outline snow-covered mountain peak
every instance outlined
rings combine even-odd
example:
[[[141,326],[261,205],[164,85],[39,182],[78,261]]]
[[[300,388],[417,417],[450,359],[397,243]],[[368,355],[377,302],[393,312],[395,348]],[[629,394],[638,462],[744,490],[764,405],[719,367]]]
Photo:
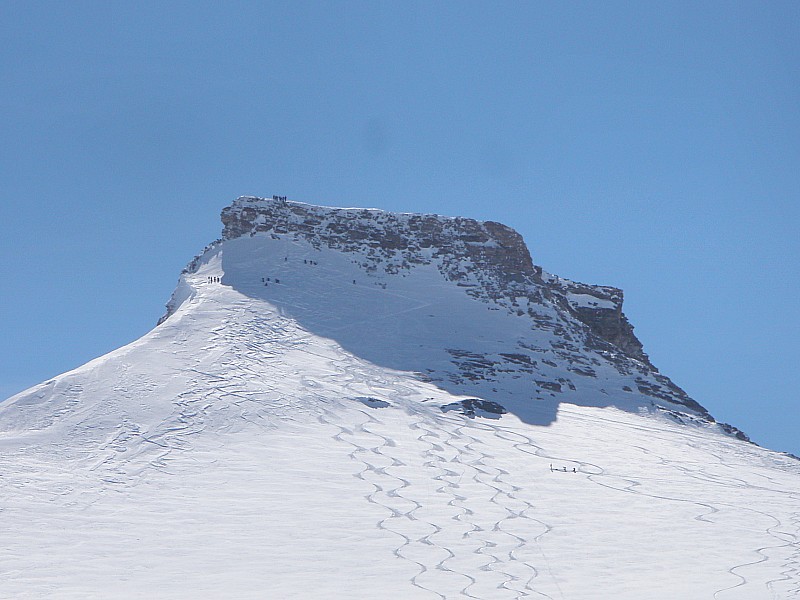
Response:
[[[241,198],[223,211],[224,234],[184,268],[162,323],[138,340],[0,403],[0,526],[8,552],[0,553],[0,591],[8,598],[385,598],[389,599],[650,598],[796,598],[800,585],[798,565],[800,462],[746,442],[738,430],[715,423],[708,413],[650,364],[622,311],[622,292],[614,288],[580,284],[546,273],[533,264],[521,236],[506,226],[460,218],[317,207],[276,199]]]
[[[529,250],[519,233],[502,223],[432,214],[395,213],[372,209],[321,207],[275,197],[271,198],[241,197],[222,211],[223,241],[259,234],[287,235],[296,240],[303,240],[318,249],[323,247],[360,256],[361,264],[368,272],[388,274],[403,273],[419,265],[435,264],[446,279],[468,289],[472,296],[515,306],[518,296],[554,294],[565,300],[564,310],[571,310],[598,334],[635,358],[647,362],[647,358],[622,314],[623,291],[612,287],[582,284],[548,274],[533,263]]]
[[[613,406],[635,412],[646,411],[703,427],[715,424],[708,412],[652,365],[622,311],[623,291],[612,287],[578,283],[547,273],[534,264],[523,238],[512,228],[496,222],[427,214],[394,213],[373,209],[323,207],[276,198],[241,197],[222,211],[223,235],[187,266],[163,322],[186,300],[203,299],[216,280],[247,296],[277,307],[313,334],[332,338],[353,354],[380,365],[404,371],[455,394],[480,396],[534,423],[552,423],[562,402],[594,406]],[[737,429],[721,424],[723,430],[746,439]]]

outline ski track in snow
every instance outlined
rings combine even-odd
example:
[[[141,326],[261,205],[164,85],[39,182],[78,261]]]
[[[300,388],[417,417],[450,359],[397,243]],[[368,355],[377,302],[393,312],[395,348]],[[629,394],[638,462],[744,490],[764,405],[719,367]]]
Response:
[[[354,414],[335,412],[330,403],[319,397],[319,421],[339,430],[332,438],[353,447],[348,455],[362,467],[356,476],[374,486],[374,491],[366,496],[367,501],[382,506],[390,514],[376,523],[376,527],[399,536],[402,542],[393,551],[395,556],[413,564],[417,572],[410,580],[413,586],[436,597],[447,598],[458,596],[470,598],[497,597],[521,598],[528,597],[553,598],[549,594],[535,590],[532,583],[539,574],[537,567],[516,556],[530,542],[514,532],[514,519],[526,519],[540,527],[534,543],[549,530],[549,526],[527,515],[535,509],[530,502],[514,495],[523,489],[504,480],[510,472],[492,464],[492,456],[475,448],[482,442],[464,431],[468,424],[465,419],[452,420],[434,416],[430,409],[407,402],[404,407],[412,418],[408,425],[418,446],[416,457],[431,474],[431,480],[441,484],[434,490],[437,495],[446,497],[449,512],[432,520],[417,516],[424,505],[416,497],[422,490],[397,472],[408,466],[398,453],[396,442],[379,431],[383,424],[372,409],[358,409]],[[484,490],[489,502],[505,515],[485,527],[480,526],[472,519],[475,513],[464,504],[469,498],[458,493],[459,485],[468,471],[472,483]],[[447,521],[453,521],[467,526],[461,538],[470,542],[472,552],[481,562],[470,566],[473,574],[456,566],[457,552],[441,540],[444,530],[453,528]],[[396,396],[402,385],[384,379],[370,386],[374,396],[390,392]],[[338,374],[340,381],[363,379],[363,375],[346,371]],[[304,378],[304,386],[311,391],[319,386],[317,382]],[[483,586],[483,595],[473,594],[479,584]]]
[[[368,408],[350,408],[318,394],[325,386],[313,377],[301,376],[302,388],[307,391],[303,401],[285,399],[268,385],[248,392],[248,378],[258,378],[259,372],[243,368],[237,353],[222,357],[216,373],[194,370],[194,385],[173,399],[174,411],[148,434],[134,422],[124,420],[101,449],[106,454],[90,469],[103,471],[102,480],[108,484],[123,484],[135,469],[142,450],[132,453],[139,438],[156,452],[146,460],[149,467],[169,474],[174,454],[191,454],[194,439],[203,433],[207,421],[236,408],[223,422],[241,419],[267,432],[281,419],[297,419],[299,414],[315,415],[319,422],[337,431],[332,439],[351,448],[347,455],[361,467],[355,476],[374,488],[365,501],[380,506],[388,513],[375,526],[400,538],[392,554],[415,568],[410,585],[433,598],[566,598],[540,542],[551,530],[551,524],[536,518],[537,510],[524,488],[513,483],[511,473],[497,462],[511,451],[551,462],[575,464],[588,482],[618,492],[697,506],[696,521],[711,522],[722,511],[748,511],[773,522],[764,532],[781,543],[752,550],[757,558],[731,566],[727,571],[737,582],[714,591],[714,599],[732,598],[749,583],[745,570],[769,560],[768,550],[786,548],[793,550],[779,575],[766,583],[774,598],[795,597],[800,590],[798,571],[800,512],[794,512],[787,524],[765,511],[723,502],[702,501],[648,491],[646,481],[620,474],[610,474],[600,465],[546,452],[533,436],[507,428],[501,422],[438,414],[438,410],[404,398],[404,381],[374,380],[369,384],[371,395],[391,398],[392,411],[403,410],[409,415],[407,425],[414,447],[401,453],[395,440],[382,431],[389,426],[381,419],[381,411]],[[773,481],[770,487],[756,486],[742,478],[711,471],[727,464],[720,453],[711,453],[718,465],[688,465],[636,444],[633,449],[698,482],[728,490],[779,491]],[[433,492],[449,512],[422,517],[425,507],[422,488],[403,475],[403,469],[415,468],[411,461],[416,459],[437,486]],[[331,375],[347,390],[349,383],[369,380],[368,373],[349,364],[344,356],[314,355],[325,360]],[[488,520],[470,507],[470,501],[480,495],[500,515]],[[76,385],[65,390],[65,406],[75,406],[80,389]],[[447,543],[454,522],[462,531],[458,548]],[[277,354],[250,342],[246,350],[273,359]],[[486,434],[496,441],[491,453],[484,450]],[[464,560],[464,544],[470,546],[474,561]],[[535,526],[520,531],[515,525],[525,521]],[[466,479],[472,485],[468,494],[460,492]],[[224,327],[211,333],[224,336]],[[307,352],[296,339],[293,346]],[[54,418],[69,413],[65,407]],[[549,585],[540,586],[544,576]]]
[[[800,539],[796,533],[776,533],[784,524],[773,515],[750,507],[744,507],[722,502],[706,503],[691,499],[657,494],[641,490],[643,481],[617,475],[609,476],[601,466],[581,461],[575,461],[569,457],[548,454],[538,447],[532,438],[517,432],[505,431],[501,427],[488,423],[481,426],[493,430],[496,436],[504,440],[516,435],[522,442],[512,444],[520,451],[560,463],[576,462],[580,472],[587,473],[589,480],[598,485],[619,491],[658,499],[695,505],[703,509],[693,518],[698,521],[713,522],[713,515],[725,510],[752,512],[774,522],[764,530],[766,534],[783,543],[756,548],[752,552],[758,555],[758,559],[740,563],[730,567],[727,572],[738,580],[735,584],[715,590],[713,598],[725,598],[726,594],[748,584],[747,578],[737,572],[770,560],[766,551],[771,549],[792,548],[793,552],[786,564],[787,568],[780,573],[782,577],[768,581],[765,586],[777,597],[782,597],[775,589],[777,583],[787,581],[795,586],[787,589],[787,597],[795,597],[800,591],[800,582],[797,558],[800,554]],[[675,469],[689,477],[705,483],[720,485],[733,492],[737,488],[750,490],[765,489],[771,492],[782,492],[778,489],[755,486],[741,478],[724,476],[708,472],[708,467],[704,466],[696,472],[674,460],[669,460],[642,446],[632,446],[640,451],[657,459],[661,464]],[[800,531],[800,513],[793,513],[790,520],[792,531]],[[720,454],[710,453],[722,466],[727,464]],[[608,478],[612,481],[621,481],[625,485],[617,486],[601,479]],[[800,500],[798,494],[789,494],[793,498]]]
[[[751,512],[772,521],[773,525],[764,529],[767,535],[783,543],[756,548],[752,552],[758,555],[758,559],[740,563],[730,567],[727,572],[738,580],[735,584],[716,590],[713,595],[715,599],[727,597],[728,593],[748,584],[748,578],[737,572],[769,560],[766,550],[790,547],[796,548],[792,556],[798,555],[798,534],[787,534],[791,539],[787,540],[774,531],[783,526],[782,522],[773,515],[756,509],[722,502],[706,503],[695,500],[646,492],[641,489],[642,482],[635,479],[627,479],[618,475],[612,477],[627,483],[622,488],[597,480],[608,475],[602,471],[588,477],[599,485],[626,492],[669,501],[693,504],[707,510],[694,517],[698,521],[713,522],[712,516],[725,510],[742,511]],[[701,466],[700,471],[693,471],[682,464],[669,460],[641,446],[632,446],[642,452],[654,456],[663,465],[667,465],[690,477],[708,484],[718,484],[733,492],[736,488],[752,490],[762,489],[742,479],[734,477],[725,477],[709,472],[707,466]],[[768,581],[766,585],[771,591],[777,581],[792,580],[791,574],[797,572],[796,562],[793,558],[788,564],[789,568],[781,573],[784,578]],[[719,465],[727,465],[724,459],[721,455],[710,452],[711,456],[717,459]],[[800,531],[794,515],[791,521],[795,531]],[[796,587],[788,592],[794,594],[800,588]],[[794,498],[800,500],[798,494],[790,494]],[[772,488],[772,492],[780,491]]]
[[[768,587],[772,592],[774,597],[780,597],[776,585],[782,582],[786,582],[787,586],[786,592],[788,597],[800,597],[800,538],[796,535],[792,535],[794,542],[792,545],[793,550],[787,561],[786,568],[780,573],[781,577],[772,580],[768,583]],[[791,516],[790,522],[795,531],[800,531],[800,512],[794,512]]]
[[[365,419],[350,430],[338,423],[338,416],[321,404],[323,414],[318,417],[321,423],[340,429],[333,437],[336,441],[351,445],[353,449],[349,454],[351,459],[360,463],[364,468],[355,476],[375,487],[374,491],[366,497],[367,501],[379,505],[388,511],[389,515],[377,522],[376,527],[394,534],[402,538],[402,543],[392,551],[398,559],[406,560],[414,564],[419,571],[409,580],[414,587],[442,598],[446,597],[420,584],[417,579],[427,572],[428,568],[425,563],[406,556],[404,550],[414,543],[426,543],[428,535],[414,539],[415,533],[403,531],[407,521],[419,521],[412,513],[422,506],[417,502],[402,496],[401,491],[411,485],[406,479],[392,474],[389,468],[404,466],[401,461],[386,454],[382,449],[393,447],[393,442],[389,438],[368,430],[365,425],[376,420],[362,411]],[[374,438],[375,445],[370,446],[364,436]],[[436,526],[430,523],[425,523],[436,530]]]

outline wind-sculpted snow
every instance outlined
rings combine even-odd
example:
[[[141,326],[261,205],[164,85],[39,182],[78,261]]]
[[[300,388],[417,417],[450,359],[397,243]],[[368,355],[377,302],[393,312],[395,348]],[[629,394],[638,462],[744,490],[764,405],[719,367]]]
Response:
[[[719,599],[798,598],[800,586],[800,462],[733,438],[690,407],[640,391],[650,385],[659,394],[665,386],[643,361],[629,373],[571,334],[585,327],[556,301],[534,307],[550,326],[531,327],[531,319],[476,296],[443,275],[435,260],[394,275],[363,270],[359,256],[286,235],[256,232],[211,246],[183,276],[168,319],[142,339],[0,404],[0,598],[382,598]]]

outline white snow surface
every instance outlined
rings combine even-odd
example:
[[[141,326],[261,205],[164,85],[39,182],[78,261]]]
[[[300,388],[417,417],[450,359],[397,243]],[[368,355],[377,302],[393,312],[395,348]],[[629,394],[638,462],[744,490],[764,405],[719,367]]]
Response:
[[[174,314],[140,340],[20,394],[0,406],[0,598],[361,598],[747,599],[800,597],[800,461],[726,436],[703,420],[680,425],[640,394],[622,390],[629,381],[609,367],[595,365],[596,377],[576,377],[561,366],[539,365],[554,378],[570,375],[577,389],[533,397],[529,375],[511,369],[495,382],[464,380],[452,374],[452,350],[477,350],[486,357],[530,347],[544,350],[549,332],[530,332],[516,316],[473,298],[428,265],[394,276],[366,275],[354,257],[280,236],[257,235],[223,242],[206,251],[194,273],[184,273],[173,301]],[[497,401],[510,411],[502,416],[480,412],[474,418],[440,407],[473,397]]]

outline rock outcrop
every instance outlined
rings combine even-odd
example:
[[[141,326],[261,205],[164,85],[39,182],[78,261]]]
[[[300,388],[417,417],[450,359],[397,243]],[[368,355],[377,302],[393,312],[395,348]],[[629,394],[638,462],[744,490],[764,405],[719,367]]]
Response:
[[[582,284],[548,274],[534,264],[526,244],[518,232],[503,224],[491,221],[481,222],[470,218],[385,212],[373,209],[350,209],[322,207],[278,199],[242,197],[222,211],[223,236],[225,240],[258,233],[289,234],[308,241],[317,247],[322,245],[344,252],[367,253],[364,267],[367,271],[380,269],[392,274],[415,265],[437,263],[447,278],[465,287],[471,295],[496,301],[519,311],[519,298],[524,296],[532,303],[541,303],[544,296],[555,298],[564,311],[570,312],[587,327],[597,341],[609,344],[622,353],[652,367],[622,310],[623,292],[613,287]]]

